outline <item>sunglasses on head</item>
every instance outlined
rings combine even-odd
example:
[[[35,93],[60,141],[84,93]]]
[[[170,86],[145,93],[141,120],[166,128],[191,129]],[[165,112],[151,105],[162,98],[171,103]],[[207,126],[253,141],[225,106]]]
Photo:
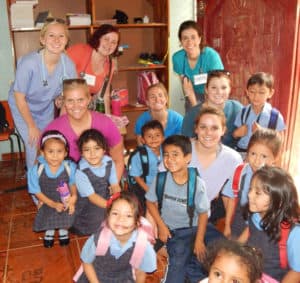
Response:
[[[50,17],[46,19],[45,22],[48,23],[56,22],[61,24],[65,24],[67,22],[63,19],[59,18],[54,18]]]
[[[223,69],[216,69],[214,70],[208,71],[208,76],[215,76],[221,74],[226,74],[224,75],[229,76],[232,74],[228,71]]]

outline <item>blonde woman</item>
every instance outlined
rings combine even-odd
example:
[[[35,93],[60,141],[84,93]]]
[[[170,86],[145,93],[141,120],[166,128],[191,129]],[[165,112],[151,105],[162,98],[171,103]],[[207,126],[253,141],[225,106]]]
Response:
[[[150,86],[147,90],[146,103],[149,110],[140,115],[137,120],[135,126],[135,132],[137,139],[138,144],[142,144],[141,135],[141,130],[144,124],[152,120],[158,120],[162,125],[164,129],[164,134],[165,138],[172,135],[181,133],[181,130],[183,118],[182,115],[173,110],[169,109],[167,105],[168,99],[168,94],[164,84],[159,82]]]
[[[41,132],[54,117],[54,101],[61,93],[63,79],[76,77],[76,70],[72,61],[65,55],[64,51],[69,39],[69,35],[67,27],[63,19],[48,18],[41,30],[40,37],[41,49],[30,53],[22,57],[18,60],[14,83],[12,85],[9,92],[8,100],[12,113],[15,124],[25,144],[26,160],[26,164],[28,168],[32,166],[36,160],[37,146]]]

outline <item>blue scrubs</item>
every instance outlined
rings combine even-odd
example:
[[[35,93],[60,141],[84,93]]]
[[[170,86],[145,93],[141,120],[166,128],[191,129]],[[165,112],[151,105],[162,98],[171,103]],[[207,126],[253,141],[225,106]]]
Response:
[[[27,125],[17,107],[14,94],[15,92],[24,93],[29,109],[37,127],[42,131],[54,118],[54,99],[62,93],[62,83],[63,79],[72,78],[76,78],[77,76],[75,65],[67,55],[61,53],[61,57],[56,67],[51,74],[49,74],[43,61],[41,52],[36,51],[23,56],[18,60],[15,79],[9,91],[8,100],[16,127],[20,134],[25,144],[26,158],[26,164],[28,168],[33,166],[36,158],[37,150],[36,146],[29,146],[28,129]]]

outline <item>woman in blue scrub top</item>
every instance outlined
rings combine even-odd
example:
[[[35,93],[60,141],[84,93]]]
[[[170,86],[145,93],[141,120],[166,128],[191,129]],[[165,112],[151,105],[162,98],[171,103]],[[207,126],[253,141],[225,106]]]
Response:
[[[186,112],[191,107],[196,105],[200,102],[204,102],[204,88],[206,83],[208,71],[224,69],[224,66],[218,53],[213,49],[204,45],[204,42],[200,27],[196,22],[190,20],[182,23],[179,28],[178,35],[182,48],[174,54],[172,58],[173,64],[173,69],[181,78],[184,95],[186,99],[185,108]]]
[[[77,77],[74,64],[64,52],[69,38],[68,29],[63,19],[48,18],[41,30],[40,35],[40,42],[42,48],[26,55],[22,57],[18,60],[15,79],[9,91],[8,100],[16,127],[25,143],[26,163],[27,168],[32,167],[36,159],[38,143],[41,131],[54,119],[54,104],[55,100],[61,93],[63,79]]]

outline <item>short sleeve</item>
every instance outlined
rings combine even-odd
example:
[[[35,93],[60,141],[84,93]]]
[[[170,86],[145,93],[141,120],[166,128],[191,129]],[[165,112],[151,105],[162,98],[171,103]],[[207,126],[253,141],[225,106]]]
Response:
[[[82,249],[80,257],[83,262],[85,263],[89,263],[89,264],[93,263],[96,257],[96,248],[94,239],[94,235],[93,235],[89,237],[85,243]]]
[[[173,69],[176,74],[181,75],[183,74],[183,70],[184,58],[182,58],[181,53],[185,51],[181,50],[177,52],[172,56]]]
[[[205,183],[204,182],[200,177],[197,177],[197,185],[195,197],[195,205],[197,213],[208,213],[210,209],[210,203],[207,196]]]
[[[41,189],[39,183],[39,178],[37,170],[37,165],[33,166],[34,167],[29,168],[27,175],[28,181],[27,180],[28,186],[28,190],[30,194],[34,194],[41,193]]]
[[[137,152],[132,156],[129,168],[129,175],[131,176],[138,177],[142,175],[143,173],[140,156],[139,152]]]
[[[118,180],[116,170],[115,164],[112,160],[112,165],[111,172],[109,178],[109,183],[112,184],[118,184]]]
[[[145,195],[146,200],[150,201],[151,202],[156,202],[158,201],[156,193],[156,181],[157,177],[155,177],[149,188],[148,192]]]
[[[288,261],[289,265],[291,269],[297,272],[300,272],[300,247],[299,243],[300,235],[300,225],[298,224],[293,227],[293,228],[290,232],[287,243]]]
[[[241,117],[242,113],[242,110],[240,110],[237,115],[234,122],[234,126],[239,127],[243,126],[242,125]]]
[[[157,266],[156,254],[154,250],[152,245],[148,242],[146,248],[141,264],[139,267],[139,269],[145,272],[152,272],[156,270]]]
[[[69,162],[70,170],[71,171],[70,174],[69,181],[69,185],[71,185],[75,184],[75,177],[77,166],[74,162]]]
[[[75,180],[78,192],[81,197],[87,197],[95,193],[95,192],[90,181],[89,180],[87,175],[81,171],[82,170],[77,169],[75,175]]]
[[[136,121],[135,128],[135,134],[138,135],[142,135],[141,130],[144,124],[152,119],[150,114],[149,111],[145,111],[147,112],[142,113],[138,118]]]

